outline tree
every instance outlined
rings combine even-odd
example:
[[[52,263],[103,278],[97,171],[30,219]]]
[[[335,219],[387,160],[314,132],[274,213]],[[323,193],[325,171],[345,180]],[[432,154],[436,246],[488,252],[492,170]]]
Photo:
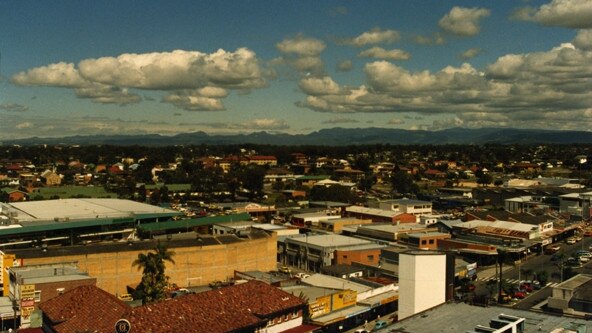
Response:
[[[159,241],[153,250],[147,254],[139,253],[137,259],[132,263],[132,267],[136,267],[142,270],[142,279],[134,294],[134,298],[141,299],[143,304],[145,304],[164,299],[166,298],[166,291],[168,283],[168,276],[165,275],[165,262],[167,261],[173,264],[175,263],[173,259],[174,251],[169,251],[167,247]]]
[[[404,171],[400,170],[392,174],[391,180],[392,186],[395,191],[400,194],[417,193],[419,192],[419,187],[415,184],[411,175]]]

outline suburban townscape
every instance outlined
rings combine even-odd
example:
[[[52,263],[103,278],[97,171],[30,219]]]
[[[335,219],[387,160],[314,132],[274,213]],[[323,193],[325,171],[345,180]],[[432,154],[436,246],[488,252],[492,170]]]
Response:
[[[530,0],[516,1],[432,0],[214,1],[210,0],[44,1],[1,0],[0,11],[0,333],[554,333],[592,333],[592,0]]]
[[[118,324],[142,332],[353,332],[374,331],[393,332],[438,331],[438,319],[459,322],[451,331],[477,330],[482,326],[526,331],[540,327],[549,332],[579,332],[589,326],[592,245],[591,204],[592,163],[588,145],[387,146],[316,147],[274,146],[186,146],[164,147],[58,146],[3,146],[0,160],[2,208],[0,232],[3,294],[0,305],[2,328],[28,332],[113,332]],[[419,324],[425,316],[434,317],[434,322]]]

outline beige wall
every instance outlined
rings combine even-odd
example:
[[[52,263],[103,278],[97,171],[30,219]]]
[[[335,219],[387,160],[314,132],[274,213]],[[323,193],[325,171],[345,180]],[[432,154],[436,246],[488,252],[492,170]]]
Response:
[[[175,283],[181,287],[204,285],[217,280],[224,281],[234,275],[234,270],[247,271],[256,270],[267,271],[276,270],[277,238],[275,234],[267,238],[252,240],[247,240],[233,244],[198,247],[170,247],[169,249],[175,252],[174,258],[175,264],[167,263],[166,268],[166,273],[170,278],[170,283]],[[80,270],[88,273],[97,279],[97,286],[113,294],[121,294],[126,293],[126,285],[137,285],[141,279],[141,273],[136,267],[132,267],[132,263],[142,251],[133,251],[37,258],[29,258],[24,260],[24,265],[30,265],[61,262],[77,261]]]

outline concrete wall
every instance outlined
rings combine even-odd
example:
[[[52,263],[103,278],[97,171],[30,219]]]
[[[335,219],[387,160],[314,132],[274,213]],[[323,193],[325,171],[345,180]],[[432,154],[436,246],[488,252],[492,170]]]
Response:
[[[166,273],[170,278],[170,283],[175,283],[181,287],[204,285],[216,280],[225,281],[233,276],[234,270],[245,271],[257,270],[266,271],[276,270],[277,237],[275,234],[267,238],[248,240],[236,243],[220,245],[181,247],[168,247],[175,252],[174,258],[175,264],[166,263]],[[137,257],[139,253],[147,253],[147,250],[132,250],[125,251],[57,256],[50,256],[24,259],[24,264],[29,265],[76,261],[80,270],[86,272],[97,280],[97,286],[113,294],[120,294],[127,293],[126,289],[128,285],[136,286],[141,280],[141,272],[136,267],[132,267],[132,263]]]
[[[446,256],[443,254],[423,254],[417,253],[401,253],[399,259],[399,320],[409,317],[415,314],[441,304],[445,302],[446,292]]]

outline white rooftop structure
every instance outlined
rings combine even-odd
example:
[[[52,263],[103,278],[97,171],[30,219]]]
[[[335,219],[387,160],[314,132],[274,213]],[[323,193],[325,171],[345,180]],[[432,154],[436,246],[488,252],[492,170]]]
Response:
[[[12,211],[16,211],[19,223],[28,222],[54,221],[58,219],[81,220],[85,219],[130,217],[131,216],[145,214],[177,214],[178,212],[160,207],[129,200],[102,198],[100,199],[66,199],[37,201],[19,202],[11,203]]]
[[[528,232],[538,230],[538,227],[529,224],[513,222],[505,221],[497,221],[475,220],[470,221],[466,222],[457,225],[463,228],[468,228],[466,229],[481,227],[487,227],[505,229],[517,231]]]

